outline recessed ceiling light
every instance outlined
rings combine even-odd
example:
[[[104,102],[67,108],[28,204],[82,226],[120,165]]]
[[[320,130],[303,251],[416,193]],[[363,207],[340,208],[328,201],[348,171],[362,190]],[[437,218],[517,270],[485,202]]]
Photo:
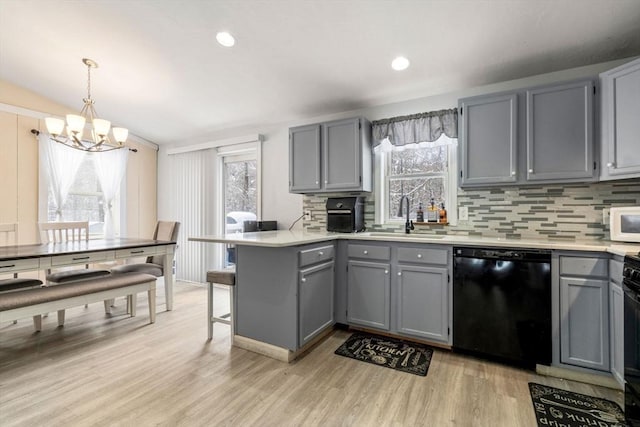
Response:
[[[392,62],[391,65],[394,70],[399,71],[407,69],[409,67],[410,63],[408,59],[402,56],[398,56],[400,57],[396,57]]]
[[[235,39],[230,33],[226,32],[218,32],[216,35],[216,39],[220,45],[224,46],[225,47],[230,47],[234,46],[235,42]]]

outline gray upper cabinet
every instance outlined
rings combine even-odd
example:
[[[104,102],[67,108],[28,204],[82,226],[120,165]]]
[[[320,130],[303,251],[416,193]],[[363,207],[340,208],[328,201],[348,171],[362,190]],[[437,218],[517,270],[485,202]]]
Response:
[[[591,80],[527,90],[526,95],[526,120],[527,172],[526,177],[527,181],[578,179],[590,180],[594,177],[593,120],[593,98],[594,88]]]
[[[601,179],[618,179],[640,177],[640,59],[639,59],[600,74],[602,88],[601,131],[603,167],[601,173]]]
[[[299,192],[303,193],[321,190],[321,148],[320,125],[312,125],[290,128],[289,133],[289,152],[290,160],[289,165],[290,187],[290,192]]]
[[[460,174],[460,186],[504,183],[512,183],[517,181],[517,130],[518,126],[517,103],[517,94],[511,94],[483,96],[460,100],[461,117]]]
[[[290,193],[314,193],[348,191],[371,191],[372,185],[372,166],[371,125],[365,118],[353,118],[297,127],[289,129],[290,163]]]
[[[474,187],[519,184],[575,182],[593,181],[597,179],[597,170],[594,155],[594,83],[590,80],[576,81],[523,89],[507,93],[486,95],[459,100],[461,117],[460,142],[459,183],[461,187]]]

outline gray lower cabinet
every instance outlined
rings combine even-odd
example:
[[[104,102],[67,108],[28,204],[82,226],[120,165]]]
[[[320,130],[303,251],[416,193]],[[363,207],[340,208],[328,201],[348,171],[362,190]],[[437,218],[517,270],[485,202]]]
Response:
[[[622,288],[622,282],[623,260],[621,256],[614,259],[610,260],[609,306],[610,322],[610,342],[611,364],[611,372],[622,388],[624,385],[624,292]]]
[[[334,324],[334,262],[330,261],[313,267],[303,269],[299,271],[298,300],[299,298],[299,346],[304,345],[320,333],[326,328]]]
[[[601,180],[640,177],[640,120],[637,119],[640,115],[640,59],[633,61],[601,74],[602,97],[601,120],[602,159],[603,165],[601,172]]]
[[[347,321],[351,324],[389,331],[390,327],[390,264],[377,262],[349,260],[348,265],[348,298]]]
[[[609,295],[608,258],[593,258],[582,256],[560,256],[560,276],[559,280],[560,300],[560,363],[603,371],[610,371],[609,314]]]
[[[448,342],[448,268],[443,268],[403,265],[399,265],[397,269],[397,295],[398,299],[397,322],[397,328],[399,333],[415,336],[434,341]]]
[[[351,118],[291,128],[289,130],[289,192],[307,194],[328,192],[349,191],[372,191],[372,166],[371,127],[370,122],[363,118]]]
[[[237,245],[236,249],[237,253],[235,315],[235,333],[243,337],[293,351],[298,349],[334,323],[334,268],[335,244],[320,243],[294,247],[269,247]]]

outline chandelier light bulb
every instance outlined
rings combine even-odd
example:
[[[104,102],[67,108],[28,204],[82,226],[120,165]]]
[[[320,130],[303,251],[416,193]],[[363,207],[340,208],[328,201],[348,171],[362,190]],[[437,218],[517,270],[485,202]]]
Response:
[[[110,121],[102,119],[97,118],[93,120],[93,127],[95,132],[98,136],[102,137],[108,134],[110,129],[111,125]]]
[[[80,133],[83,131],[85,123],[85,118],[81,116],[77,115],[69,114],[66,117],[67,123],[69,130],[75,133]]]
[[[119,127],[115,127],[111,130],[113,130],[113,135],[115,140],[119,143],[123,143],[126,141],[128,134],[128,129]]]
[[[55,136],[61,135],[64,129],[65,124],[64,120],[56,118],[49,117],[45,118],[45,122],[47,129],[48,133]]]

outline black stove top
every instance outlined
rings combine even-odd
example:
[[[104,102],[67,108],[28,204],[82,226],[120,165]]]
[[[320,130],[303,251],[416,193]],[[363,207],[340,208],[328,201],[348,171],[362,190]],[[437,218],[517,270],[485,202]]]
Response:
[[[637,291],[640,291],[640,253],[635,255],[626,255],[624,262],[623,277],[625,285]]]

